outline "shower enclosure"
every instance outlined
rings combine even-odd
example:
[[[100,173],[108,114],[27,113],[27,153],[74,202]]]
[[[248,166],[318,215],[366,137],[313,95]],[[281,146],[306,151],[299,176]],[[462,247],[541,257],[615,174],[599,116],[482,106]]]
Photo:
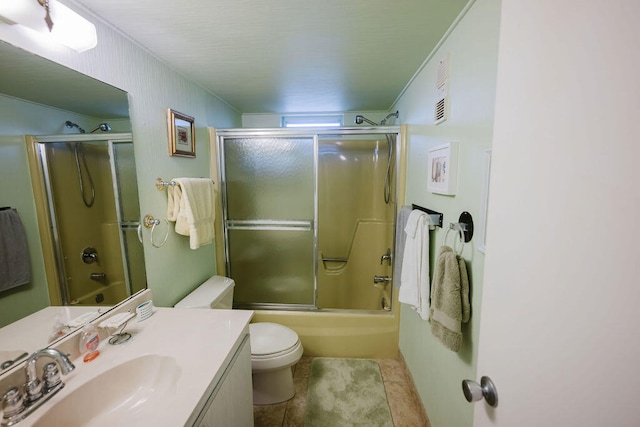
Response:
[[[96,134],[37,136],[34,142],[36,162],[39,166],[40,186],[46,207],[45,219],[48,223],[55,261],[54,268],[62,303],[66,305],[113,305],[147,286],[142,246],[137,239],[138,222],[140,217],[133,150],[133,141],[130,133],[108,134]]]
[[[367,128],[253,130],[235,129],[218,131],[218,156],[222,195],[226,274],[235,280],[234,305],[240,308],[320,311],[343,310],[380,313],[391,311],[391,283],[394,246],[396,178],[397,163],[396,148],[397,127],[371,127]]]

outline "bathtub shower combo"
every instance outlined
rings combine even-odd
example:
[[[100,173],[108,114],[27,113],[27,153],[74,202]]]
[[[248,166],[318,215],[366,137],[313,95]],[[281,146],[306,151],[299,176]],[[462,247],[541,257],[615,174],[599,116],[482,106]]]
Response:
[[[113,305],[147,286],[142,245],[138,242],[136,231],[140,220],[137,185],[126,185],[137,180],[133,152],[133,141],[130,133],[94,134],[82,133],[79,135],[56,135],[36,137],[36,155],[48,210],[46,214],[49,222],[56,270],[62,303],[66,305]],[[108,124],[104,128],[96,127],[106,133]]]
[[[232,129],[218,131],[218,156],[222,195],[226,274],[236,282],[234,306],[258,310],[256,316],[267,316],[266,320],[275,320],[271,316],[278,312],[286,317],[295,312],[301,314],[345,313],[371,316],[392,315],[392,273],[396,203],[397,139],[399,127],[381,126],[366,120],[376,126],[326,129]],[[292,321],[300,328],[303,320]],[[277,322],[286,324],[288,320],[280,318]]]

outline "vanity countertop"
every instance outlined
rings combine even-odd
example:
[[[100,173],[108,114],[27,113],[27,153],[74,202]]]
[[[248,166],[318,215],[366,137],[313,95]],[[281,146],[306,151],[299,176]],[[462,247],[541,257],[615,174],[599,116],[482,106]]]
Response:
[[[253,311],[239,310],[207,310],[164,308],[155,308],[155,312],[149,319],[139,322],[134,317],[124,331],[133,334],[132,339],[121,345],[110,345],[104,339],[99,346],[100,355],[91,362],[85,363],[80,356],[72,360],[77,369],[62,377],[65,387],[18,425],[25,426],[37,425],[39,420],[54,416],[49,412],[58,403],[90,380],[125,362],[148,355],[166,356],[178,368],[173,370],[173,378],[168,391],[144,401],[135,411],[130,411],[120,425],[146,425],[174,427],[190,424],[205,405],[205,401],[222,376],[234,353],[248,333],[248,325],[253,315]],[[109,373],[101,378],[105,388],[112,386]],[[100,402],[101,396],[98,391],[93,398]]]
[[[111,307],[103,306],[49,306],[27,316],[10,324],[0,328],[0,351],[11,351],[21,353],[25,351],[30,353],[34,351],[48,346],[56,321],[66,324],[82,315],[90,313],[95,313],[96,317],[108,311]],[[72,328],[64,332],[70,332]]]

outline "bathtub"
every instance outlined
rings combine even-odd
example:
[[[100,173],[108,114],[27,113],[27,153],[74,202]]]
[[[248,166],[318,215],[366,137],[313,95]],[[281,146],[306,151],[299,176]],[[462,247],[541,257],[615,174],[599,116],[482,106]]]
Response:
[[[390,359],[397,358],[398,354],[399,330],[399,304],[397,298],[397,291],[394,291],[392,312],[368,313],[323,310],[310,312],[290,311],[256,310],[252,322],[272,322],[282,324],[296,331],[303,345],[305,356],[328,357],[371,358]]]

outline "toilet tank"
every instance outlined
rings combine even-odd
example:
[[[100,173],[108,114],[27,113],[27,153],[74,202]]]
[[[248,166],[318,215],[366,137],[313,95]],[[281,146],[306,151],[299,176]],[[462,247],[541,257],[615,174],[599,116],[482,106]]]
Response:
[[[173,307],[180,308],[232,309],[233,301],[233,290],[235,283],[232,279],[222,276],[212,276],[184,298]]]

